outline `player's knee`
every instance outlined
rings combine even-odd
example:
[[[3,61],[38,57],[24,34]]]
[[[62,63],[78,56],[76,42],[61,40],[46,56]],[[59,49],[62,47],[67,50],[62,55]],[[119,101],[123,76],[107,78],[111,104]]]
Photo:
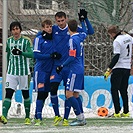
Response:
[[[12,89],[9,88],[7,89],[6,90],[5,98],[12,99],[13,93],[16,92]]]
[[[51,87],[50,91],[51,95],[57,95],[58,88],[60,83],[56,82],[52,82],[50,85]]]
[[[74,92],[73,94],[75,98],[78,98],[79,96],[79,92]]]
[[[73,97],[73,92],[71,91],[66,91],[66,97],[67,99],[71,97]]]
[[[37,100],[45,100],[48,96],[48,92],[40,91],[39,91],[37,96]]]
[[[45,92],[44,95],[44,101],[48,96],[48,92]]]
[[[24,99],[28,99],[29,97],[29,90],[22,90],[22,94]]]

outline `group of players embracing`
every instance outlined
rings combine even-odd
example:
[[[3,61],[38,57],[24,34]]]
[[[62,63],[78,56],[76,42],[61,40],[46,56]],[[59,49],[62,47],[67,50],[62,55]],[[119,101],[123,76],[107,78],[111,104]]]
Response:
[[[84,88],[84,53],[83,42],[87,35],[91,35],[95,32],[87,17],[87,11],[84,9],[80,9],[80,11],[78,14],[81,25],[82,27],[78,26],[78,22],[74,19],[69,20],[64,12],[60,11],[55,14],[55,20],[57,25],[52,25],[52,21],[48,19],[45,20],[41,23],[42,27],[42,31],[38,32],[33,42],[33,51],[31,47],[32,45],[31,40],[27,37],[25,37],[20,34],[22,29],[19,22],[13,22],[10,26],[10,30],[14,36],[8,38],[7,42],[8,62],[8,68],[6,82],[6,94],[3,105],[2,116],[1,115],[0,120],[3,124],[7,124],[7,117],[8,111],[11,105],[11,99],[13,94],[17,88],[17,84],[22,91],[24,99],[24,104],[26,115],[25,120],[25,124],[31,124],[30,115],[30,102],[29,91],[28,80],[30,73],[29,68],[29,58],[34,58],[35,60],[33,81],[34,85],[34,88],[37,92],[36,106],[35,115],[35,125],[37,126],[46,124],[42,120],[42,110],[49,92],[52,105],[55,115],[53,125],[57,126],[61,121],[63,126],[81,126],[86,125],[86,121],[84,115],[82,103],[79,94]],[[58,97],[57,92],[61,81],[63,81],[65,97],[64,112],[64,116],[62,117],[59,112]],[[68,119],[69,115],[71,107],[72,107],[76,117],[75,121],[69,122]],[[19,34],[19,37],[16,38],[14,37]],[[12,62],[14,65],[10,66]]]

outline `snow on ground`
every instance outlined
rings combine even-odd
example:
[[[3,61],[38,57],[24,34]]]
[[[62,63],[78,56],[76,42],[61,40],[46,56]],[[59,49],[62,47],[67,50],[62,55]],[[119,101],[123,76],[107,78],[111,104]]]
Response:
[[[28,126],[15,126],[9,127],[4,125],[0,125],[0,132],[3,133],[19,133],[17,132],[22,133],[115,133],[113,132],[122,133],[133,133],[132,125],[130,126],[103,126],[97,127],[99,126],[86,126],[72,127],[68,126],[70,127],[45,127],[41,128],[43,127],[34,128],[34,126],[26,127]]]
[[[14,123],[10,122],[6,125],[4,125],[0,123],[0,133],[37,133],[115,133],[113,132],[122,133],[133,133],[133,121],[129,121],[132,122],[127,124],[129,125],[123,125],[121,124],[122,120],[118,121],[119,125],[115,126],[110,124],[106,125],[103,125],[103,123],[99,124],[95,124],[99,121],[95,121],[94,125],[89,123],[91,123],[91,120],[88,119],[87,121],[88,121],[87,125],[83,126],[75,127],[68,126],[70,127],[65,127],[61,126],[57,127],[53,126],[43,126],[35,127],[34,125],[26,126],[21,123]],[[14,101],[12,101],[12,105],[9,111],[8,118],[24,118],[25,115],[24,110],[23,103],[21,106],[21,115],[19,114],[17,114],[17,103]],[[45,105],[43,109],[43,117],[47,117],[49,118],[54,117],[53,109],[50,107]],[[98,117],[96,113],[96,109],[95,111],[87,108],[84,108],[85,113],[85,117],[88,118],[94,118]],[[31,118],[35,117],[34,116],[35,107],[35,103],[32,103],[31,110]],[[75,116],[72,110],[71,109],[70,118],[75,118]],[[64,108],[60,108],[61,115],[63,116],[64,112]],[[2,105],[2,101],[0,101],[0,113],[1,115]],[[111,113],[114,111],[110,109],[109,112]]]

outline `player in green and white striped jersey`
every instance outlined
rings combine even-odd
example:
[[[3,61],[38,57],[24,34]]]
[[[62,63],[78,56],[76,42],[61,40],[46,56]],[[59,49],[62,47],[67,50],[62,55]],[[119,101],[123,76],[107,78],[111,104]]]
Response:
[[[32,52],[31,49],[30,45],[32,44],[30,39],[28,37],[22,36],[17,40],[14,40],[14,37],[12,36],[8,38],[7,42],[7,46],[6,51],[9,55],[8,71],[8,74],[15,75],[19,75],[23,76],[24,75],[28,75],[30,73],[29,68],[29,58],[26,58],[32,56],[31,53]],[[22,51],[23,51],[21,55],[19,57],[18,55],[14,56],[12,53],[12,50],[14,50],[14,47],[20,49]]]
[[[7,40],[6,53],[7,51],[7,71],[6,80],[6,84],[5,89],[6,87],[6,93],[5,98],[3,103],[2,112],[3,113],[1,117],[0,116],[0,121],[4,124],[8,123],[7,122],[7,117],[8,111],[11,105],[11,100],[14,93],[17,89],[18,84],[19,85],[19,89],[22,90],[22,94],[24,99],[24,104],[26,116],[25,117],[25,124],[30,124],[30,117],[29,119],[30,111],[30,106],[29,87],[29,82],[28,84],[30,74],[29,63],[29,58],[33,58],[32,42],[31,42],[30,38],[21,35],[22,28],[20,23],[18,22],[12,22],[10,25],[10,30],[13,36],[9,37]]]

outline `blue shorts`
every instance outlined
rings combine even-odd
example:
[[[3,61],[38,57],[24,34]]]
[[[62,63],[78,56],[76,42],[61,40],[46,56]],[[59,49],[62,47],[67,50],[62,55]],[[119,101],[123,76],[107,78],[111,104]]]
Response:
[[[54,66],[52,70],[50,78],[50,82],[56,82],[60,83],[63,79],[63,84],[65,87],[67,80],[68,76],[70,71],[68,67],[63,67],[63,68],[59,74],[56,73],[56,67],[58,66]]]
[[[39,91],[50,92],[50,73],[43,72],[37,71],[35,71],[34,74],[33,85],[33,89],[35,89],[35,91]],[[42,84],[44,83],[44,86],[41,86],[39,89],[39,83],[43,83]]]
[[[81,90],[84,90],[84,74],[76,74],[72,72],[70,72],[68,76],[66,87],[66,90],[76,92],[81,92]]]

